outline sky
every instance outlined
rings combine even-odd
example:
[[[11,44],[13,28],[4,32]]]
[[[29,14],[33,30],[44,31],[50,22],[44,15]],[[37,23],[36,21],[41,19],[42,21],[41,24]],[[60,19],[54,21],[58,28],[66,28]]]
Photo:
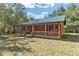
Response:
[[[61,6],[62,6],[66,9],[67,8],[67,4],[65,2],[64,4],[60,3],[55,3],[52,5],[48,5],[50,6],[45,5],[47,6],[43,6],[37,5],[39,6],[33,5],[31,6],[33,7],[28,6],[30,7],[26,7],[25,11],[28,13],[31,13],[37,15],[42,14],[51,13],[55,10],[56,10]]]
[[[52,1],[54,3],[79,3],[79,0],[1,0],[0,3],[22,3],[28,5],[28,4],[32,3],[39,3],[37,2],[42,3],[50,3],[51,5]],[[26,3],[27,3],[27,4],[26,4]]]
[[[79,3],[79,0],[1,0],[0,3],[21,3],[26,7],[25,12],[27,12],[28,15],[32,15],[37,18],[41,17],[45,17],[43,16],[46,15],[52,12],[58,8],[63,4],[61,3],[65,3],[63,5],[66,9],[67,7],[67,3]],[[40,4],[37,4],[38,3]]]
[[[53,11],[57,9],[62,5],[65,7],[63,8],[67,8],[67,3],[64,3],[60,1],[62,3],[58,3],[56,2],[60,0],[27,0],[26,3],[21,3],[26,7],[25,12],[26,12],[28,16],[32,16],[37,19],[40,18],[45,18],[43,17],[48,16],[48,14],[52,13]]]
[[[30,15],[35,17],[36,18],[42,18],[47,15],[52,13],[53,11],[58,9],[58,8],[62,6],[66,9],[67,9],[67,5],[68,7],[67,3],[49,3],[51,4],[45,3],[33,3],[31,4],[26,6],[26,4],[25,7],[26,7],[25,12],[27,12],[27,15],[31,16]]]

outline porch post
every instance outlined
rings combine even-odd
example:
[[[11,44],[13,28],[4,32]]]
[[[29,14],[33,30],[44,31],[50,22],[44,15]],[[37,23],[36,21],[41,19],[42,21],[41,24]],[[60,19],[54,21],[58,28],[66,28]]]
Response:
[[[25,31],[27,35],[27,26],[25,26]]]
[[[34,25],[32,25],[32,36],[34,32]]]
[[[47,29],[47,25],[45,23],[45,35],[46,37]]]
[[[22,30],[21,34],[25,34],[23,32],[23,26],[22,24],[21,29]]]
[[[23,24],[22,28],[23,34],[22,32],[23,36],[25,34],[24,29],[25,28]]]
[[[60,24],[58,24],[58,36],[60,36]]]

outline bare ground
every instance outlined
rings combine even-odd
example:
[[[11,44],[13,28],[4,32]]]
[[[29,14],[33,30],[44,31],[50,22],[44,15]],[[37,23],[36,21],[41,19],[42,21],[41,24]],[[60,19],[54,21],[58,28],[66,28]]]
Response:
[[[53,55],[57,56],[61,56],[66,55],[66,56],[79,55],[79,34],[73,33],[67,33],[61,38],[63,39],[51,39],[41,38],[37,38],[33,37],[35,38],[29,37],[19,37],[14,34],[5,35],[1,35],[0,40],[0,55],[3,56],[55,56]]]

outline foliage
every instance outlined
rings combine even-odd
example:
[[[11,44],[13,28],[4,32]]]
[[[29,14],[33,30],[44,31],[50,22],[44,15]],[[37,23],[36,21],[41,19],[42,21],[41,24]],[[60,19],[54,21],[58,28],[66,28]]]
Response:
[[[65,11],[65,9],[62,5],[61,7],[53,12],[52,15],[53,16],[63,15]]]
[[[76,4],[71,4],[68,8],[66,12],[65,13],[67,20],[66,18],[67,23],[66,28],[67,30],[65,31],[72,32],[79,32],[79,6],[78,8]]]
[[[52,14],[52,16],[65,15],[66,17],[66,22],[65,31],[68,32],[79,32],[79,4],[75,4],[71,3],[73,4],[68,4],[68,8],[66,9],[62,6],[57,10],[55,10]]]
[[[16,23],[17,25],[19,23],[28,21],[26,13],[23,12],[23,10],[25,7],[21,4],[17,3],[19,4],[15,3],[10,3],[12,4],[8,3],[1,3],[0,6],[0,30],[1,32],[10,33],[14,31],[14,27]]]

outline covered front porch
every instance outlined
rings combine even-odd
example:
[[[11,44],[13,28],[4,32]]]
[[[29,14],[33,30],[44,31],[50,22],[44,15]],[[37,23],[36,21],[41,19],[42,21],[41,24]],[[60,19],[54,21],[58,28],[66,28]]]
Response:
[[[35,25],[29,25],[29,26],[26,25],[25,27],[24,25],[21,26],[20,25],[21,29],[19,29],[20,31],[18,33],[21,31],[22,31],[21,34],[25,35],[26,36],[46,37],[46,38],[61,38],[62,34],[65,33],[63,32],[63,23],[48,23],[48,24],[35,24]],[[19,27],[19,26],[18,27]]]

